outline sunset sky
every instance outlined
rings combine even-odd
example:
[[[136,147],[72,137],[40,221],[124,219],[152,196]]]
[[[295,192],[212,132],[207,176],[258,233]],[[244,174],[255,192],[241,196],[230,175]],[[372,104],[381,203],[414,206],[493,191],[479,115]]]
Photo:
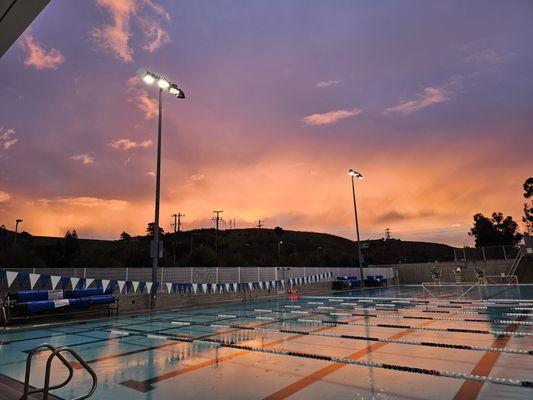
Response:
[[[81,237],[117,239],[121,231],[142,235],[148,222],[153,221],[157,115],[156,90],[138,79],[146,69],[158,72],[179,84],[187,94],[186,101],[164,96],[161,225],[169,231],[172,212],[185,212],[184,229],[211,226],[212,210],[224,210],[224,219],[236,219],[237,227],[252,227],[260,217],[268,227],[324,232],[354,238],[349,167],[361,172],[365,178],[357,183],[362,239],[382,237],[387,226],[395,238],[443,242],[455,245],[472,244],[467,234],[474,213],[499,211],[520,220],[522,213],[522,182],[533,173],[533,3],[529,1],[337,1],[77,0],[53,0],[0,60],[0,223],[13,230],[16,218],[23,218],[22,228],[36,235],[63,235],[67,229],[76,229]]]

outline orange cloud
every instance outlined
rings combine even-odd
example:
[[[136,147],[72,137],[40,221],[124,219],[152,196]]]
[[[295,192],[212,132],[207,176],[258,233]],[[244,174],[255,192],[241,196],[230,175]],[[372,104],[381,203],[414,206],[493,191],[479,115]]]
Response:
[[[308,125],[322,125],[331,124],[350,117],[356,116],[362,113],[362,110],[355,108],[351,110],[340,110],[332,111],[324,113],[318,113],[307,116],[302,119],[303,122]]]
[[[48,50],[44,49],[38,42],[36,42],[31,34],[27,33],[23,37],[21,43],[22,48],[26,51],[26,55],[25,64],[40,70],[43,69],[57,69],[65,60],[64,56],[55,48]]]
[[[146,119],[150,119],[155,118],[158,114],[158,107],[157,100],[151,98],[146,90],[140,88],[141,80],[137,77],[131,77],[127,82],[128,92],[132,94],[132,97],[127,101],[134,102],[137,106],[144,114]]]

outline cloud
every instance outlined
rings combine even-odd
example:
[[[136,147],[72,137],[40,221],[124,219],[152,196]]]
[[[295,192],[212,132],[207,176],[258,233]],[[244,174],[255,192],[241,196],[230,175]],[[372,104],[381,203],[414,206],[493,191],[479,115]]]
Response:
[[[351,110],[340,110],[332,111],[324,113],[318,113],[306,116],[301,120],[307,125],[322,125],[334,123],[347,118],[351,117],[356,116],[362,113],[362,110],[355,108]]]
[[[91,38],[97,46],[124,62],[132,62],[134,51],[130,43],[130,39],[132,35],[132,24],[137,24],[144,37],[145,44],[141,48],[150,52],[154,52],[166,43],[170,41],[169,35],[156,18],[142,13],[148,9],[154,14],[163,18],[166,22],[170,22],[170,16],[164,8],[150,0],[96,0],[98,6],[105,9],[108,13],[110,17],[109,23],[99,27],[94,27],[90,33]]]
[[[200,181],[205,179],[205,175],[198,173],[199,174],[195,174],[191,175],[189,179],[192,181]]]
[[[466,62],[472,64],[483,65],[481,64],[490,65],[494,65],[503,63],[507,61],[511,58],[511,55],[506,55],[506,56],[498,54],[494,49],[490,48],[481,50],[472,54],[466,58]]]
[[[137,106],[144,114],[146,119],[155,118],[158,114],[158,107],[157,100],[151,98],[146,90],[139,87],[140,83],[140,79],[137,77],[131,77],[127,82],[128,92],[132,94],[128,101],[134,102]]]
[[[38,42],[36,42],[31,34],[28,33],[22,36],[22,41],[19,43],[26,53],[26,58],[24,62],[27,66],[30,66],[40,70],[43,69],[57,69],[65,60],[64,56],[56,49],[52,48],[49,50],[44,49]]]
[[[11,128],[6,128],[0,127],[0,149],[7,150],[17,143],[19,139],[15,137],[15,129]]]
[[[107,199],[100,198],[94,197],[59,197],[61,198],[48,199],[44,198],[37,200],[41,204],[47,206],[62,205],[60,206],[66,205],[76,207],[96,208],[99,207],[109,208],[115,210],[123,209],[127,207],[129,203],[125,200]]]
[[[441,87],[442,88],[426,87],[422,92],[417,94],[415,99],[411,100],[406,100],[395,106],[388,108],[384,111],[384,114],[399,114],[408,115],[425,108],[447,101],[450,97],[450,92],[447,88]]]
[[[72,155],[70,158],[77,161],[81,161],[84,164],[93,164],[94,162],[94,157],[88,154],[74,154],[76,155]]]
[[[321,88],[325,88],[342,83],[342,80],[329,80],[325,81],[321,81],[315,84],[316,87]]]
[[[423,219],[433,217],[437,215],[434,211],[422,210],[415,213],[404,212],[394,210],[378,215],[374,218],[374,222],[381,223],[402,222],[400,221]]]
[[[136,148],[145,148],[149,147],[154,143],[150,140],[145,140],[141,142],[136,142],[130,139],[126,138],[122,139],[116,140],[108,144],[112,147],[112,148],[125,151]]]
[[[0,191],[0,203],[4,203],[10,200],[11,199],[11,195],[6,192],[2,191]]]

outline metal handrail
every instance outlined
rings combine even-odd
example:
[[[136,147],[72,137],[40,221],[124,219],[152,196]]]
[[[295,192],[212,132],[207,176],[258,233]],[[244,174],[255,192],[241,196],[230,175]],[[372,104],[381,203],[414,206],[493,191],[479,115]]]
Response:
[[[516,258],[514,260],[510,270],[508,274],[506,275],[515,275],[518,268],[524,255],[521,248],[519,248]]]
[[[45,389],[39,389],[29,390],[29,383],[31,371],[31,364],[34,354],[42,348],[46,348],[54,353],[57,349],[53,345],[46,343],[40,345],[33,348],[29,353],[27,357],[24,387],[23,395],[19,400],[26,400],[29,395],[32,394],[41,392]],[[54,386],[49,389],[54,390],[63,387],[68,384],[71,380],[73,376],[73,368],[68,361],[61,355],[57,356],[69,370],[69,375],[64,382]]]
[[[48,400],[48,391],[56,388],[50,386],[50,371],[52,362],[54,357],[56,356],[61,359],[61,352],[67,352],[71,354],[85,369],[92,377],[92,385],[90,391],[86,394],[76,397],[72,398],[72,400],[83,400],[88,398],[92,396],[96,390],[98,383],[97,375],[94,371],[80,355],[72,349],[68,347],[62,347],[54,350],[47,360],[45,374],[45,379],[43,391],[43,400]]]
[[[5,305],[1,306],[3,321],[3,329],[5,330],[7,327],[7,315]]]

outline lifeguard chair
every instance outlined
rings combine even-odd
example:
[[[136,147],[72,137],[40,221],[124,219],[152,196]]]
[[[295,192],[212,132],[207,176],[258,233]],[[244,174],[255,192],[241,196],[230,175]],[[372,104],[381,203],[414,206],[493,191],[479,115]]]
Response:
[[[479,285],[485,285],[487,284],[487,280],[485,276],[485,272],[480,268],[476,266],[474,269],[478,282]]]
[[[454,273],[455,283],[457,284],[461,284],[463,281],[462,271],[460,267],[458,267],[452,272]]]
[[[432,275],[433,284],[436,285],[441,283],[441,272],[434,266],[433,265],[430,269],[431,277]]]

